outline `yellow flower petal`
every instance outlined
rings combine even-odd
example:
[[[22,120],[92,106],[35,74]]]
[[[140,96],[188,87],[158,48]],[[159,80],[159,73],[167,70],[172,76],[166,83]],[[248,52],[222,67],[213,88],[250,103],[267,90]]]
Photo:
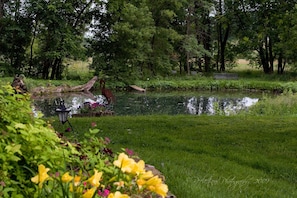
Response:
[[[157,177],[159,176],[155,176],[151,178],[146,182],[147,189],[148,189],[153,192],[158,193],[156,194],[163,196],[161,197],[165,197],[168,191],[168,186],[162,182],[161,178]]]
[[[141,180],[142,179],[145,179],[146,180],[155,176],[153,175],[152,171],[147,171],[143,173],[140,175]]]
[[[165,197],[167,194],[168,190],[168,186],[165,184],[159,184],[161,185],[157,185],[154,192],[163,197]]]
[[[37,184],[39,183],[39,175],[37,175],[31,178],[32,183],[33,182]]]
[[[131,198],[129,196],[125,194],[121,194],[121,192],[117,191],[114,193],[110,193],[108,196],[108,198]]]
[[[95,168],[94,171],[94,175],[86,181],[92,185],[92,186],[99,187],[102,174],[104,173],[100,172],[98,172]]]
[[[121,153],[118,158],[119,159],[115,160],[113,164],[118,167],[121,168],[122,172],[124,172],[131,173],[131,172],[134,167],[136,163],[133,159],[129,158],[125,153]]]
[[[51,169],[47,168],[44,168],[46,167],[42,164],[41,163],[38,167],[38,175],[37,175],[32,178],[31,177],[31,181],[37,184],[39,184],[39,188],[42,188],[43,182],[47,180],[49,177],[50,176],[46,173]]]
[[[81,177],[82,176],[77,176],[77,174],[74,178],[74,185],[76,186],[80,185],[81,181],[80,183]]]
[[[62,182],[66,183],[72,181],[73,177],[69,175],[69,172],[67,172],[62,176],[61,180],[62,178]]]
[[[95,187],[94,187],[90,189],[85,193],[83,194],[83,198],[92,198],[97,188]]]
[[[141,173],[145,172],[145,164],[143,160],[138,161],[140,162],[134,163],[134,164],[132,168],[131,173],[136,174],[134,175],[139,175]]]

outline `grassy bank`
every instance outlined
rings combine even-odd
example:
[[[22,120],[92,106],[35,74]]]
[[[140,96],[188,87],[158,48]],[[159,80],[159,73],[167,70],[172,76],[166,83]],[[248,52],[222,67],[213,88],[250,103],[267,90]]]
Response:
[[[242,71],[236,71],[239,77],[239,80],[215,80],[212,74],[205,75],[199,74],[193,76],[181,75],[166,77],[143,78],[143,80],[139,80],[133,83],[150,91],[157,90],[227,90],[237,90],[244,91],[242,90],[258,91],[281,92],[285,90],[292,90],[293,92],[297,92],[297,78],[295,73],[287,73],[282,75],[274,74],[264,74],[260,71],[253,71],[246,70]],[[35,87],[42,86],[55,86],[64,85],[75,86],[85,83],[93,77],[90,74],[89,78],[85,75],[83,79],[74,78],[71,80],[38,80],[26,77],[25,82],[29,90]],[[113,90],[122,90],[127,88],[127,85],[122,82],[114,81],[111,79],[107,79],[106,86]],[[0,80],[0,84],[12,83],[13,77],[6,77],[1,79]],[[99,83],[94,84],[95,89],[99,89]]]
[[[101,130],[100,136],[109,137],[112,141],[111,148],[117,150],[128,147],[138,153],[140,157],[163,172],[170,189],[178,198],[207,197],[297,197],[296,181],[297,176],[296,159],[297,148],[296,125],[296,117],[290,116],[263,116],[259,117],[249,116],[233,116],[229,117],[217,116],[149,116],[127,117],[114,116],[116,117],[82,118],[70,118],[76,132],[82,133],[91,127],[91,122],[95,122]],[[67,124],[63,126],[56,121],[52,124],[59,131],[64,131]],[[71,133],[64,132],[68,137]]]

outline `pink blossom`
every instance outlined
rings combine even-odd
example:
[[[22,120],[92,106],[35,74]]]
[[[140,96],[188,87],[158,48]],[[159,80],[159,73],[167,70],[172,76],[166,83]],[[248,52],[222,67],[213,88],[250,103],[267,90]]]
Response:
[[[92,122],[91,125],[92,127],[96,127],[98,125],[94,122]]]
[[[109,144],[111,141],[108,137],[105,137],[105,144]]]
[[[1,186],[5,187],[6,185],[4,181],[0,181],[0,186]]]
[[[133,156],[134,155],[134,151],[130,149],[126,148],[125,150],[126,152],[129,156]]]
[[[107,197],[110,193],[111,192],[107,189],[102,190],[104,191],[98,191],[98,195],[103,197]]]

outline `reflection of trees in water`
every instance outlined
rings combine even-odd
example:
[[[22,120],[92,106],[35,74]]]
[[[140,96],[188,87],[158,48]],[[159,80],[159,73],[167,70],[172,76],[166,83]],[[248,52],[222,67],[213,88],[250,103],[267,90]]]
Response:
[[[116,93],[116,103],[111,107],[115,114],[116,115],[142,115],[165,114],[171,115],[184,114],[191,114],[200,115],[205,114],[210,115],[219,114],[230,115],[247,108],[259,100],[247,97],[230,98],[219,96],[221,97],[210,96],[212,97],[202,96],[185,96],[181,93],[178,95],[165,95],[159,94],[159,95],[124,93]],[[78,94],[74,95],[58,96],[64,99],[66,107],[71,109],[71,114],[79,113],[79,108],[84,102],[92,100],[92,101],[103,100],[101,97],[92,95],[81,95]],[[34,101],[34,105],[36,109],[41,111],[46,116],[56,116],[55,109],[53,106],[53,102],[56,97],[51,98],[41,99],[36,98]]]
[[[235,114],[242,110],[246,110],[249,107],[259,101],[258,100],[257,98],[248,98],[250,97],[239,98],[233,99],[235,98],[224,98],[220,99],[215,97],[199,97],[199,100],[195,97],[190,97],[186,103],[186,107],[189,114],[196,114],[198,115],[205,114],[209,115],[220,114],[228,115]]]

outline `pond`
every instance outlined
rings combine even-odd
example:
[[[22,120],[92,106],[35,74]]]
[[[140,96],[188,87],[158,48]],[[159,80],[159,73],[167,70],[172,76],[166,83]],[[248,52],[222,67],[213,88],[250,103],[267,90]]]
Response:
[[[220,114],[229,115],[234,114],[247,109],[254,104],[262,97],[261,93],[241,92],[208,92],[204,91],[186,92],[180,91],[178,92],[148,92],[144,93],[136,92],[115,92],[116,101],[114,104],[107,107],[109,110],[113,111],[115,115],[142,115],[165,114],[170,115],[187,114],[204,115],[202,114],[211,115]],[[70,116],[74,114],[80,113],[80,108],[84,102],[100,101],[105,99],[98,93],[66,93],[62,94],[59,94],[47,96],[33,97],[34,111],[41,111],[45,117],[54,116],[56,115],[55,109],[54,100],[61,97],[65,102],[65,106],[71,109]]]

